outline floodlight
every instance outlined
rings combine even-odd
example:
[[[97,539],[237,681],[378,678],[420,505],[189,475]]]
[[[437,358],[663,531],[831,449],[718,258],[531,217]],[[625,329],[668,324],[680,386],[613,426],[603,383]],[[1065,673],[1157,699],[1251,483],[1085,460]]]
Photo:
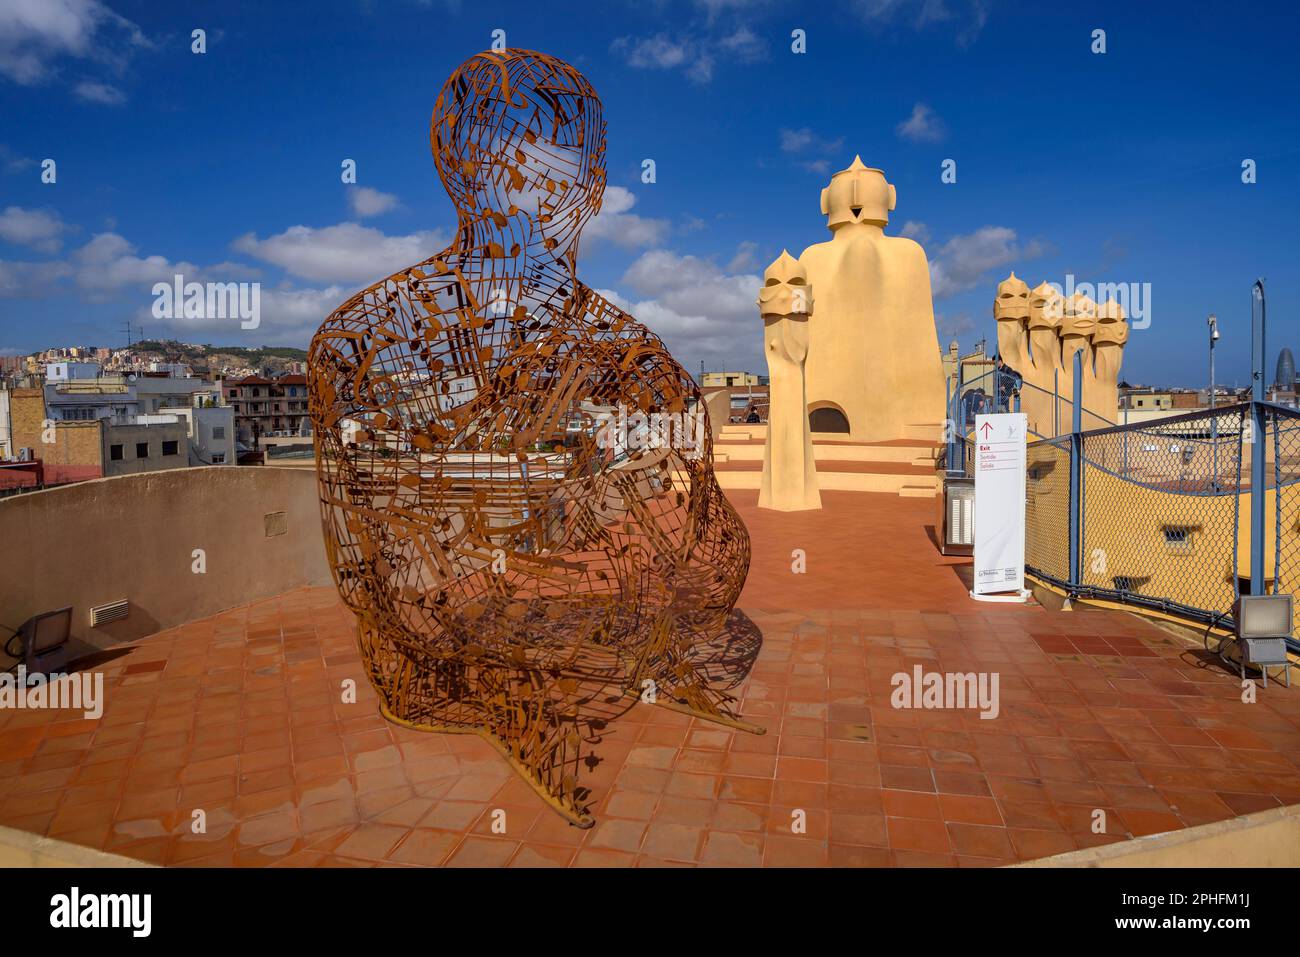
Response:
[[[1248,663],[1260,669],[1267,685],[1267,666],[1283,666],[1286,670],[1287,683],[1289,687],[1289,660],[1285,639],[1291,635],[1293,618],[1293,595],[1287,593],[1270,595],[1241,595],[1234,605],[1235,630],[1237,642],[1242,654],[1242,670],[1244,676],[1244,665]]]
[[[21,629],[24,663],[28,674],[40,673],[45,674],[61,671],[66,664],[72,617],[72,605],[60,609],[39,614],[29,619]]]

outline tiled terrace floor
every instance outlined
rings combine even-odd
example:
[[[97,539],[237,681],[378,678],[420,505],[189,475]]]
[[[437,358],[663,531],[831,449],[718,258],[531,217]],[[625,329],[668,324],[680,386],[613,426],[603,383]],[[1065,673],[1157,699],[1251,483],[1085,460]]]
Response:
[[[969,600],[955,560],[941,559],[929,538],[935,503],[882,495],[828,492],[822,513],[789,515],[756,511],[754,492],[733,493],[755,538],[755,561],[740,607],[762,631],[761,651],[740,690],[742,714],[770,729],[761,738],[640,705],[610,725],[589,776],[597,827],[578,831],[542,804],[487,745],[475,737],[422,734],[383,722],[358,665],[349,616],[328,587],[298,591],[157,634],[104,666],[108,706],[99,722],[48,711],[0,711],[0,823],[158,863],[216,865],[993,865],[1194,825],[1300,800],[1300,693],[1272,683],[1255,704],[1242,704],[1237,679],[1203,660],[1199,649],[1125,613],[979,604]],[[894,710],[889,703],[891,676],[916,664],[928,671],[998,671],[1001,715],[982,721],[975,712]],[[341,704],[340,684],[349,677],[358,681],[358,703]],[[1108,834],[1091,833],[1093,809],[1106,809]],[[794,548],[807,551],[807,573],[790,572]],[[806,834],[791,833],[793,810],[806,812]],[[206,834],[190,832],[195,809],[206,814]],[[495,809],[505,810],[505,834],[491,832]]]

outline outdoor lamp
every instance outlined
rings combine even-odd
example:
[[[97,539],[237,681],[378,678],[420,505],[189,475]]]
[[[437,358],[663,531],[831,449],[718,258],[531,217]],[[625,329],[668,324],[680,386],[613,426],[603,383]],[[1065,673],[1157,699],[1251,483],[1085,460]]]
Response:
[[[1244,664],[1249,663],[1259,667],[1267,684],[1267,665],[1279,665],[1285,667],[1289,687],[1289,661],[1285,639],[1291,635],[1293,624],[1293,596],[1287,592],[1269,595],[1240,595],[1234,606],[1235,636],[1242,653],[1242,673],[1244,678]]]

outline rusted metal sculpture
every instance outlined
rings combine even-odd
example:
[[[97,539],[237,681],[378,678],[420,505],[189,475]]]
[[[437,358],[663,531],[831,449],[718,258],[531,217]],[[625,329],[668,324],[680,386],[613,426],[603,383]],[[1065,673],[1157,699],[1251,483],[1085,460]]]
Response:
[[[436,101],[430,134],[434,160],[459,217],[455,240],[447,249],[354,295],[325,321],[311,343],[308,378],[328,555],[342,598],[357,615],[362,656],[386,718],[423,730],[479,733],[493,744],[554,808],[582,827],[592,824],[578,772],[599,762],[591,750],[606,722],[640,699],[752,731],[763,730],[734,719],[711,664],[750,564],[748,531],[720,491],[712,470],[712,440],[698,389],[653,333],[575,279],[579,232],[600,207],[604,186],[605,128],[596,92],[579,72],[558,59],[530,50],[478,53],[453,72]]]

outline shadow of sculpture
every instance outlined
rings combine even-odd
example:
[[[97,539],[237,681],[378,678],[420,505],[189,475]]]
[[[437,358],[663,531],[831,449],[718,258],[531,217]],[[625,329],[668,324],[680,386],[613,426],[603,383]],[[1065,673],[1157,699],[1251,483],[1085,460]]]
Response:
[[[357,616],[361,656],[386,718],[417,729],[480,734],[557,810],[582,827],[592,823],[578,779],[604,726],[638,698],[748,730],[763,730],[736,720],[707,647],[725,628],[750,566],[749,534],[713,477],[711,432],[698,387],[652,332],[576,279],[581,227],[599,210],[604,188],[605,129],[599,100],[587,80],[569,65],[542,53],[507,49],[476,54],[454,71],[437,98],[430,131],[435,165],[457,212],[458,228],[450,247],[355,294],[325,321],[311,343],[308,377],[327,554],[341,597]],[[747,647],[753,636],[723,646]]]
[[[712,636],[699,641],[692,651],[691,661],[696,671],[713,687],[728,691],[739,686],[749,674],[761,649],[763,636],[758,626],[741,609],[734,609],[728,617],[725,627]]]

